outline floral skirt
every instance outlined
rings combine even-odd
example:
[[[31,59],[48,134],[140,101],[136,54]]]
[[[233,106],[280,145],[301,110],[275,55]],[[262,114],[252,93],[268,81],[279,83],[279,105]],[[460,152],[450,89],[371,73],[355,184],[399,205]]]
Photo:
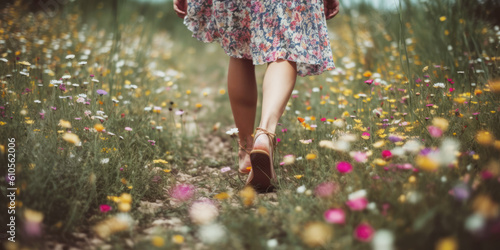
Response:
[[[188,4],[187,12],[184,23],[197,39],[207,43],[217,41],[228,56],[239,58],[252,59],[254,66],[282,59],[297,62],[297,74],[301,76],[321,74],[324,70],[331,70],[335,69],[324,12],[323,0],[187,0]]]

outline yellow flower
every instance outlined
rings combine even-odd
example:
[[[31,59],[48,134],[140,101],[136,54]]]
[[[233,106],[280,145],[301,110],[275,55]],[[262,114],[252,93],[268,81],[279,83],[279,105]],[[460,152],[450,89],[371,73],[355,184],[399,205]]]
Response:
[[[195,107],[196,105],[196,108],[201,108],[203,105],[200,103],[196,103]]]
[[[406,200],[406,196],[403,194],[401,194],[398,198],[398,200],[400,203],[404,203]]]
[[[161,247],[164,246],[164,242],[165,243],[163,238],[159,236],[153,236],[151,240],[152,244],[157,247]]]
[[[79,138],[76,134],[70,133],[64,133],[62,137],[64,140],[77,146],[80,146],[81,142]]]
[[[112,201],[116,203],[119,202],[120,202],[120,198],[116,196],[107,196],[107,199]]]
[[[433,160],[426,156],[418,155],[415,160],[416,161],[416,165],[421,169],[427,171],[432,171],[438,168],[439,166],[439,164]]]
[[[224,89],[220,89],[219,92],[222,96],[223,95],[226,93],[226,90]]]
[[[132,196],[128,193],[122,193],[120,197],[120,202],[125,203],[131,203],[132,201]]]
[[[462,104],[467,100],[463,97],[456,97],[458,98],[454,98],[454,102],[461,104]]]
[[[95,124],[94,127],[95,130],[99,132],[103,131],[104,130],[104,126],[101,124]]]
[[[222,200],[230,198],[229,194],[225,192],[221,192],[221,193],[215,195],[214,197],[215,199]]]
[[[253,203],[256,196],[256,192],[251,186],[247,186],[242,190],[241,190],[239,194],[242,199],[245,206],[251,206]]]
[[[158,160],[153,160],[154,163],[160,163],[167,164],[168,162],[162,159],[156,159]]]
[[[416,177],[414,176],[410,176],[409,180],[407,181],[410,183],[415,183],[416,181]]]
[[[306,155],[306,159],[308,160],[312,160],[317,158],[317,155],[312,153],[310,153]]]
[[[70,122],[62,119],[61,118],[58,125],[64,128],[68,128],[68,129],[72,127]]]
[[[372,72],[371,71],[367,71],[363,73],[363,76],[366,77],[371,77],[372,76]]]
[[[305,175],[294,175],[294,178],[299,179],[300,179]]]
[[[170,173],[172,171],[169,169],[164,169],[163,171],[167,173]]]
[[[499,214],[499,204],[492,200],[489,196],[481,194],[477,196],[473,202],[472,207],[475,212],[480,214],[484,216],[485,218],[489,219],[493,218],[497,218]]]
[[[438,19],[442,22],[443,22],[447,20],[446,16],[442,16]]]
[[[191,93],[191,90],[187,90],[186,93],[188,95],[192,94]]]
[[[183,244],[184,242],[184,237],[181,235],[177,235],[179,234],[175,235],[172,237],[172,241],[176,244]]]
[[[260,206],[257,211],[258,213],[259,214],[263,216],[267,214],[268,212],[267,208],[266,208],[262,206]]]
[[[494,93],[500,93],[500,79],[495,79],[497,80],[493,80],[489,82],[489,87],[491,92],[492,91]]]
[[[333,233],[333,229],[329,226],[324,223],[320,222],[311,222],[306,224],[304,228],[301,233],[301,238],[304,243],[309,247],[318,247],[325,246],[331,239]]]
[[[384,160],[379,158],[376,159],[372,162],[378,166],[384,166],[388,163]]]
[[[480,144],[484,146],[486,146],[491,144],[494,142],[494,138],[491,134],[490,132],[486,131],[482,130],[484,131],[479,131],[476,136],[476,141]]]
[[[132,206],[128,203],[124,203],[122,202],[118,204],[118,207],[119,211],[123,212],[127,212],[130,211],[131,207]]]
[[[448,129],[449,125],[449,124],[448,120],[444,118],[437,117],[432,120],[433,126],[440,128],[442,131],[446,131]]]
[[[458,249],[458,244],[454,238],[450,237],[439,240],[438,243],[436,245],[436,250],[454,250]]]
[[[24,211],[24,216],[27,221],[36,223],[40,223],[42,222],[44,217],[43,213],[33,210],[26,208]]]
[[[496,140],[494,143],[494,147],[498,150],[500,150],[500,140]]]

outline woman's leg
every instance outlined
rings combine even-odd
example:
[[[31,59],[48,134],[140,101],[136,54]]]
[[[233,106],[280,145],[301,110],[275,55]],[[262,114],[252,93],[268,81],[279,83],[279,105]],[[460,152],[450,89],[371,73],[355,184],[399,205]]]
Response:
[[[269,63],[264,77],[263,86],[263,98],[261,120],[259,126],[260,127],[267,130],[272,133],[274,133],[279,119],[283,113],[295,85],[297,73],[296,62],[280,59],[276,61]],[[270,145],[270,143],[267,136],[259,136],[255,143],[261,145],[260,143],[265,143],[265,145]]]
[[[296,63],[285,60],[277,60],[277,61],[269,63],[264,77],[263,86],[263,97],[261,119],[259,127],[269,132],[274,133],[279,119],[283,113],[295,84],[296,78]],[[273,167],[273,157],[271,147],[270,137],[264,134],[260,133],[255,137],[254,147],[251,155],[252,171],[246,182],[255,188],[259,192],[268,192],[274,190],[273,181],[276,177]]]
[[[255,74],[255,67],[253,64],[252,60],[230,57],[228,72],[228,93],[232,111],[236,126],[239,131],[239,138],[242,145],[246,146],[247,150],[251,151],[253,144],[253,139],[251,135],[253,133],[256,113],[257,97],[257,90]],[[249,156],[245,151],[240,149],[239,152],[239,166],[240,170],[244,170],[245,168],[250,166],[250,160]]]

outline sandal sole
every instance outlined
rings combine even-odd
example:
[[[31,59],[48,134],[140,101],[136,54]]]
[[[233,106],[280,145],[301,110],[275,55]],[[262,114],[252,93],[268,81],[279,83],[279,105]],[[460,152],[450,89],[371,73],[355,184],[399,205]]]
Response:
[[[271,183],[272,175],[271,167],[270,162],[271,161],[269,153],[263,150],[253,150],[250,155],[251,165],[252,163],[253,178],[248,184],[252,186],[257,192],[262,193],[273,192],[275,188]]]

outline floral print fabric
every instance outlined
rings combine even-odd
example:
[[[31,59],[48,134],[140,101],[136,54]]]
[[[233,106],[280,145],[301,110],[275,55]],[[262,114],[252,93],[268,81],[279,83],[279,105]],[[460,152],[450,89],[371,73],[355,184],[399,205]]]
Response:
[[[331,70],[335,68],[324,13],[323,0],[188,0],[187,16],[183,20],[188,29],[193,32],[192,36],[203,42],[218,42],[229,56],[239,58],[252,59],[254,66],[274,61],[280,58],[297,62],[297,74],[301,76],[321,74],[324,70]]]

